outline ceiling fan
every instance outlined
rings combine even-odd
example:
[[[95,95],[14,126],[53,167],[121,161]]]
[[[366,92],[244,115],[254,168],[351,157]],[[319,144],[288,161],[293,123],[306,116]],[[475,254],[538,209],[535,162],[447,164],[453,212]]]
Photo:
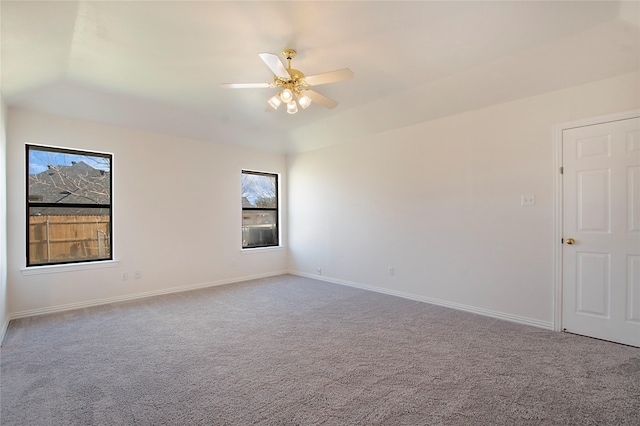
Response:
[[[312,102],[327,108],[335,108],[339,103],[309,88],[314,86],[351,79],[355,76],[352,71],[347,68],[309,76],[305,76],[301,71],[291,68],[291,60],[295,57],[297,52],[292,49],[285,49],[282,53],[289,63],[286,68],[276,54],[262,53],[258,55],[274,74],[274,81],[270,83],[223,83],[220,87],[227,88],[277,88],[282,89],[267,101],[268,105],[267,111],[275,111],[282,103],[286,104],[288,114],[295,114],[298,110],[298,104],[304,109],[308,108]]]

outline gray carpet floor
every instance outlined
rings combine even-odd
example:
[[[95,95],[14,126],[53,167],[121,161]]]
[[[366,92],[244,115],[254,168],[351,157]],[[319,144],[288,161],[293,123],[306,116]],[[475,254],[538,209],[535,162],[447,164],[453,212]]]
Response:
[[[0,421],[3,425],[355,425],[552,425],[640,425],[640,349],[593,339],[543,330],[418,302],[295,276],[286,275],[217,287],[12,321],[1,350]]]

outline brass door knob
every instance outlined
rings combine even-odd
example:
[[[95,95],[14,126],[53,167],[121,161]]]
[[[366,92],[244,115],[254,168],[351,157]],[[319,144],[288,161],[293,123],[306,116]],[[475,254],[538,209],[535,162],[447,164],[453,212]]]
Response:
[[[569,245],[573,245],[575,242],[576,241],[572,238],[568,238],[567,237],[566,242]]]

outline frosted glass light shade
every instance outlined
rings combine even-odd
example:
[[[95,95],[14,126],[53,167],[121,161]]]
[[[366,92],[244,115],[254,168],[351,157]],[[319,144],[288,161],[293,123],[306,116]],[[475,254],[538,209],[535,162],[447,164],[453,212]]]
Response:
[[[275,110],[280,106],[282,102],[279,96],[279,94],[276,94],[268,100],[268,104]]]
[[[309,107],[312,101],[309,97],[303,94],[298,97],[298,101],[300,105],[303,109],[305,109]]]
[[[293,92],[289,89],[285,89],[281,91],[280,96],[281,100],[286,103],[289,103],[292,99],[293,101]]]
[[[290,114],[294,114],[298,112],[297,104],[294,99],[287,104],[287,112]]]

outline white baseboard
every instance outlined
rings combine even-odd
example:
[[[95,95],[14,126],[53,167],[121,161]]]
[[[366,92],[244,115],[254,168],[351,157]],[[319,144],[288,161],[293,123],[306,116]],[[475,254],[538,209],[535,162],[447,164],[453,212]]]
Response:
[[[301,276],[333,283],[362,289],[427,303],[494,318],[545,329],[554,330],[553,323],[515,315],[462,304],[431,298],[410,293],[401,292],[379,287],[318,275],[295,271],[288,271],[289,274]]]
[[[61,312],[77,309],[145,298],[162,295],[210,287],[286,274],[301,276],[347,286],[432,304],[517,323],[545,329],[553,330],[553,323],[539,320],[471,306],[388,289],[324,276],[296,271],[278,271],[273,272],[214,281],[133,294],[93,300],[22,311],[9,314],[8,318],[4,320],[0,334],[0,343],[4,338],[10,321],[14,319]]]
[[[77,309],[139,299],[168,294],[228,284],[286,274],[286,270],[240,277],[228,279],[194,284],[183,286],[119,296],[73,303],[29,310],[22,311],[9,314],[8,320],[7,320],[3,330],[5,330],[10,320],[40,315],[62,312]]]

